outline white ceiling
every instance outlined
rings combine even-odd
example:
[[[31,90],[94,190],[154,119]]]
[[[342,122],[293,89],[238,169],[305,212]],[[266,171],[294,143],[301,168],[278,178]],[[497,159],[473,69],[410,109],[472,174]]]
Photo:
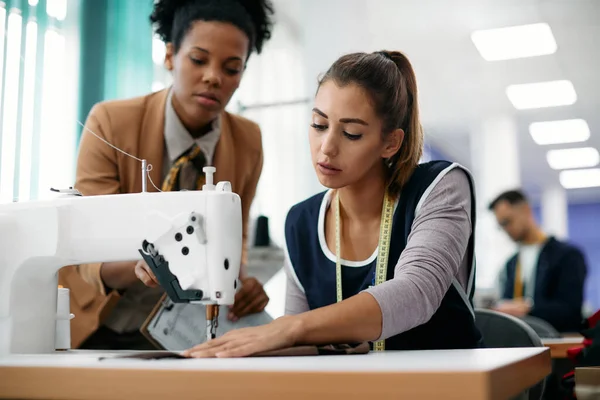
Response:
[[[351,51],[369,51],[386,48],[405,52],[415,67],[420,90],[420,102],[428,141],[459,162],[470,165],[469,136],[487,116],[506,115],[514,117],[518,127],[522,181],[530,193],[537,196],[542,187],[558,183],[558,173],[550,169],[544,156],[549,147],[542,148],[534,143],[528,131],[529,122],[568,118],[583,118],[588,122],[592,136],[586,145],[600,149],[600,0],[277,0],[276,5],[282,18],[292,21],[303,43],[307,65],[307,77],[312,82],[339,54]],[[554,55],[489,63],[482,59],[470,39],[473,30],[528,24],[546,21],[550,25],[559,48]],[[508,85],[566,78],[574,83],[578,98],[575,105],[517,112],[508,100],[504,91]],[[569,200],[576,202],[600,201],[600,188],[569,190]],[[580,143],[562,147],[578,147]]]

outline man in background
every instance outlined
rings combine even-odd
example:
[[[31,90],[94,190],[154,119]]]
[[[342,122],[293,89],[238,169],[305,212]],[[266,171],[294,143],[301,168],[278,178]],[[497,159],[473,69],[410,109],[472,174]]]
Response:
[[[575,247],[545,234],[536,223],[532,210],[526,197],[521,191],[514,190],[501,193],[488,207],[493,212],[499,224],[519,247],[518,252],[509,259],[501,275],[501,296],[503,300],[494,308],[498,311],[518,317],[529,315],[543,319],[552,325],[560,332],[579,332],[582,319],[582,311],[585,281],[587,269],[584,257],[581,251]]]

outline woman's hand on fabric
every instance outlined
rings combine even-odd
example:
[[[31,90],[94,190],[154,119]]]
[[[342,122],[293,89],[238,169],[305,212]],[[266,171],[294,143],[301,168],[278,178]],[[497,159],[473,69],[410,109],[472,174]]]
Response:
[[[300,319],[294,316],[286,316],[275,320],[268,324],[256,327],[246,328],[231,331],[220,337],[196,346],[190,349],[186,350],[183,354],[188,357],[199,358],[219,358],[244,357],[273,350],[277,350],[294,346],[298,341],[301,335],[301,323]]]

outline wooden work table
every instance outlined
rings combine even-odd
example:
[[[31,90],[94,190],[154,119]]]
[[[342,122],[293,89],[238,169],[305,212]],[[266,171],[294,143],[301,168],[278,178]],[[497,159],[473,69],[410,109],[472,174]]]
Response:
[[[542,344],[550,349],[552,358],[567,358],[567,351],[572,348],[581,347],[583,346],[583,336],[579,335],[553,339],[542,339]]]
[[[39,399],[170,399],[286,399],[342,399],[346,400],[371,398],[379,400],[404,398],[417,399],[507,399],[534,385],[551,372],[551,361],[549,348],[524,348],[429,351],[391,351],[362,355],[226,359],[165,359],[159,360],[117,359],[99,360],[99,356],[116,355],[112,353],[76,351],[42,355],[16,355],[0,358],[0,398]]]

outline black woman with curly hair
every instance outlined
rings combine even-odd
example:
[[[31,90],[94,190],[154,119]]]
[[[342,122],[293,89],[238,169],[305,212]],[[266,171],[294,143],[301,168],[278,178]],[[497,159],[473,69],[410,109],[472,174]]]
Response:
[[[227,316],[234,321],[245,315],[262,311],[269,300],[261,284],[246,273],[248,215],[263,165],[263,157],[260,128],[253,122],[224,110],[240,83],[248,59],[253,52],[260,53],[271,34],[273,7],[269,0],[158,0],[150,17],[156,33],[166,44],[165,66],[172,74],[172,85],[164,90],[137,98],[97,103],[90,111],[80,145],[75,186],[83,195],[98,195],[141,192],[142,184],[139,162],[118,152],[87,132],[91,131],[115,146],[151,164],[150,178],[163,191],[200,189],[204,182],[203,166],[216,166],[215,180],[231,182],[233,191],[241,196],[243,223],[243,248],[240,278],[242,285]],[[73,347],[100,349],[149,349],[153,347],[140,332],[141,326],[164,292],[144,261],[124,260],[99,263],[81,268],[72,265],[60,271],[60,283],[71,289],[72,307],[77,316],[72,325]]]

